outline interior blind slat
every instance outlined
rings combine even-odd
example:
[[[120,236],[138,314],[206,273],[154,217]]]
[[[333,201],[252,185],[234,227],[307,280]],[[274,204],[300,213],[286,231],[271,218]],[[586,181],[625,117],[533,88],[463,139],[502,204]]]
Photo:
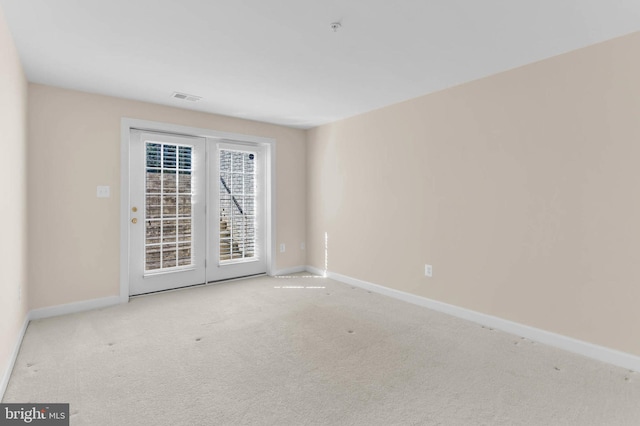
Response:
[[[242,260],[253,260],[257,257],[255,252],[256,240],[256,192],[255,188],[256,182],[256,153],[251,152],[228,150],[222,149],[219,154],[220,161],[219,166],[220,173],[219,200],[220,210],[219,214],[220,222],[220,263]]]

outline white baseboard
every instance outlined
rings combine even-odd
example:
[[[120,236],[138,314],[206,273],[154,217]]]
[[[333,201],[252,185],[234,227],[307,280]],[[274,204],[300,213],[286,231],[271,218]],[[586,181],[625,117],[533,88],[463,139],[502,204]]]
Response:
[[[307,265],[305,269],[308,272],[315,275],[321,276],[325,276],[326,272],[327,271],[317,268]]]
[[[108,297],[77,302],[61,305],[54,306],[32,310],[29,313],[28,319],[33,320],[46,318],[80,312],[107,307],[122,303],[122,300],[120,296],[112,296]]]
[[[23,325],[17,337],[14,347],[7,364],[0,383],[0,402],[2,401],[12,373],[25,333],[29,323],[29,315],[28,312],[24,320]]]
[[[288,275],[301,272],[305,272],[307,267],[303,266],[296,266],[298,267],[294,267],[282,269],[275,271],[272,276],[277,276]]]
[[[627,353],[594,344],[533,327],[475,311],[386,287],[332,272],[328,272],[327,277],[343,283],[355,286],[388,296],[410,303],[421,306],[499,330],[558,348],[590,358],[638,372],[640,372],[640,357]],[[307,266],[307,270],[312,273],[323,272],[315,268]]]

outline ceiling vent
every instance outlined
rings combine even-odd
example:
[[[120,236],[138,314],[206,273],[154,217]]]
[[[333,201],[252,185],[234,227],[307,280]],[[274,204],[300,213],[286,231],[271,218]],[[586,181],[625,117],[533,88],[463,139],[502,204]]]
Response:
[[[173,92],[172,97],[177,99],[184,100],[192,102],[194,102],[198,101],[202,99],[201,97],[178,92]]]

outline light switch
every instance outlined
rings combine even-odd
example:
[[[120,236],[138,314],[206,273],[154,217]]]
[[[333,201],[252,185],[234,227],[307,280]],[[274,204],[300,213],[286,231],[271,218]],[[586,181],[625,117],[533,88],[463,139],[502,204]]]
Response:
[[[108,186],[97,186],[97,197],[100,198],[109,198],[110,196],[110,187]]]

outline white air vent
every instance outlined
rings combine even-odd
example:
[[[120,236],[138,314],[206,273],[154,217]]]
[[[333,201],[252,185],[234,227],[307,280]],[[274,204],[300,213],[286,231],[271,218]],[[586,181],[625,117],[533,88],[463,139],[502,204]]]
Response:
[[[202,98],[198,96],[186,94],[184,93],[174,92],[172,95],[173,98],[194,102],[201,100]]]

